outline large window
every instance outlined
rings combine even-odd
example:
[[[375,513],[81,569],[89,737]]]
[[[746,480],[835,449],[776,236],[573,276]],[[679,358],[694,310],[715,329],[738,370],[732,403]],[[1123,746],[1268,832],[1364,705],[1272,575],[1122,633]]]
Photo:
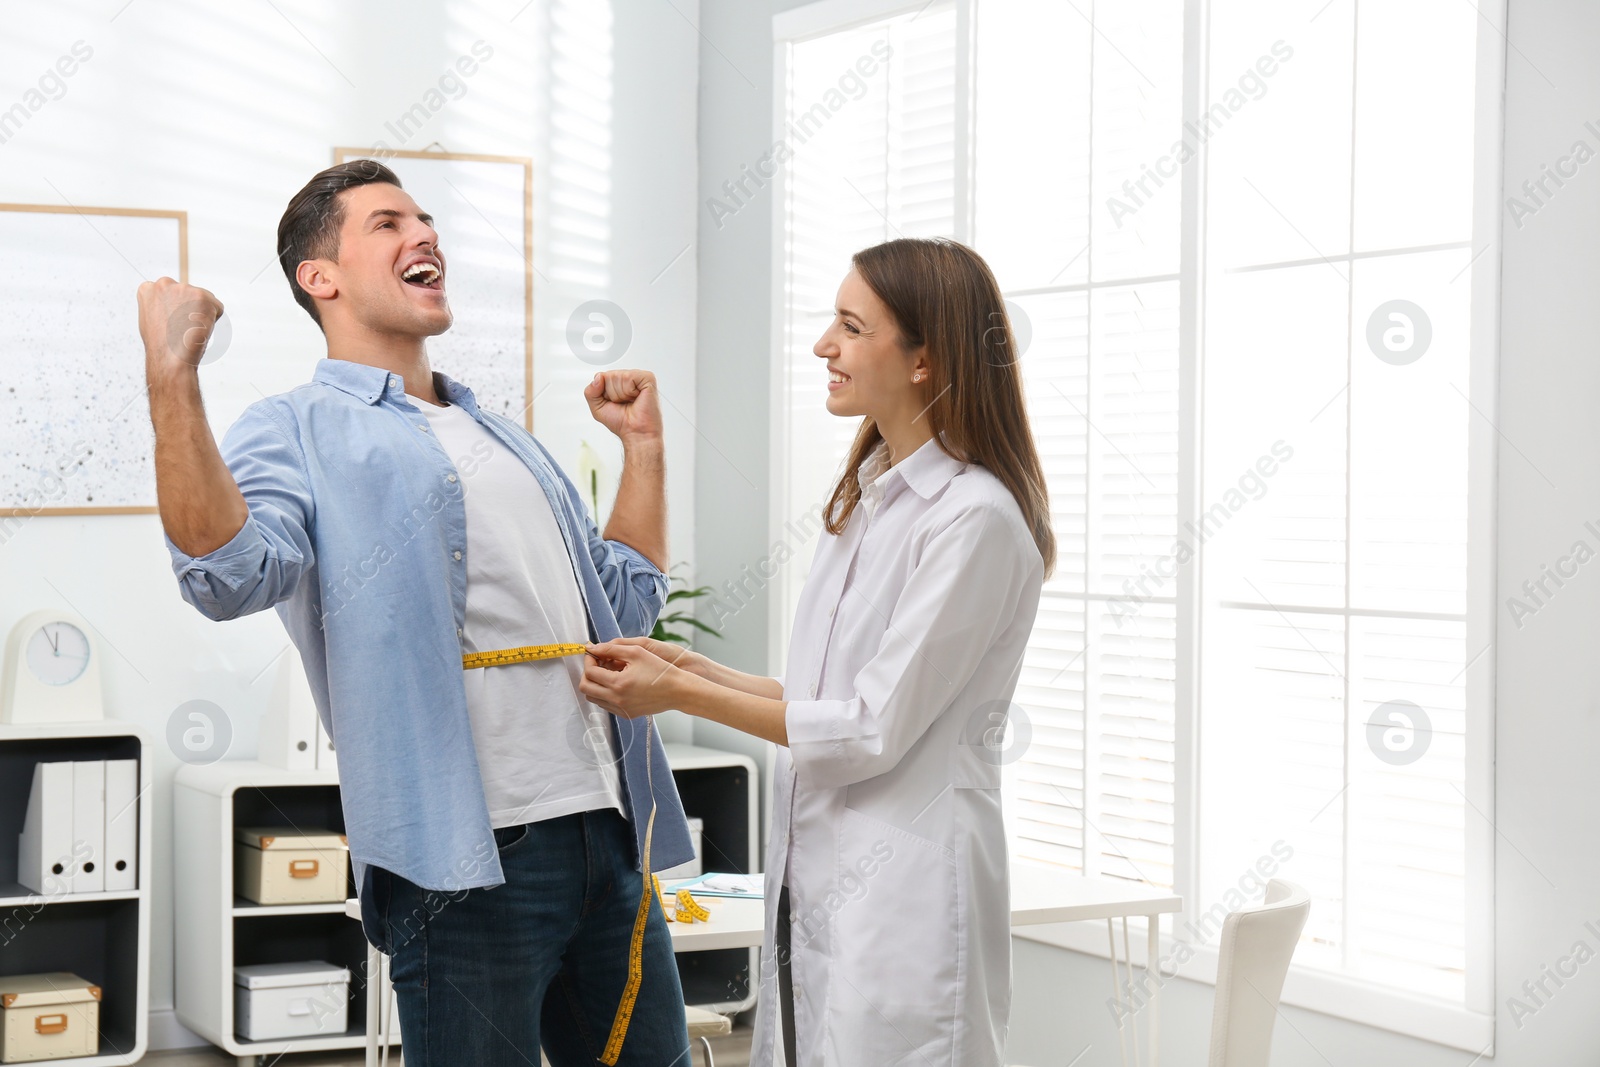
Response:
[[[1176,888],[1188,905],[1168,934],[1199,949],[1184,973],[1205,978],[1218,916],[1254,894],[1263,869],[1306,885],[1315,901],[1285,999],[1479,1052],[1492,1037],[1490,761],[1491,515],[1499,66],[1497,13],[1446,0],[955,0],[922,6],[826,1],[777,17],[779,201],[776,216],[775,530],[820,506],[855,426],[825,414],[822,364],[810,353],[852,251],[891,237],[945,234],[973,243],[995,269],[1020,332],[1030,413],[1050,484],[1061,562],[1045,589],[1012,714],[1025,724],[1006,782],[1013,859]],[[784,570],[776,630],[784,641],[809,550]],[[1059,942],[1104,951],[1068,929]],[[1411,43],[1429,41],[1423,68]]]

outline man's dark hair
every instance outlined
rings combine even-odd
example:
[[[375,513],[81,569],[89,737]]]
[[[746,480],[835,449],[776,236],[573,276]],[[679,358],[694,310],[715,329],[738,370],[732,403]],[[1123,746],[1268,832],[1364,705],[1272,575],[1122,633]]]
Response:
[[[330,167],[314,176],[290,201],[280,221],[278,231],[278,257],[296,302],[309,313],[320,329],[322,324],[314,300],[299,284],[296,276],[299,263],[309,259],[337,259],[339,251],[339,234],[344,218],[343,204],[339,194],[349,189],[369,184],[384,183],[402,187],[399,178],[385,164],[369,159],[356,159]]]

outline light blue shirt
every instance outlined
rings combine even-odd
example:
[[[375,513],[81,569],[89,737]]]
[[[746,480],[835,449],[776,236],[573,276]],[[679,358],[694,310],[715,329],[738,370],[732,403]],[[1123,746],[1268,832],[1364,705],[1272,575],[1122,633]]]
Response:
[[[227,544],[196,558],[166,540],[183,597],[211,620],[227,620],[275,606],[302,658],[322,720],[337,748],[345,826],[358,889],[365,891],[365,867],[375,865],[428,889],[449,891],[504,884],[475,752],[464,688],[461,639],[466,605],[466,520],[460,476],[396,373],[331,357],[320,362],[311,383],[252,404],[224,436],[221,452],[249,507],[249,520]],[[508,418],[479,411],[470,389],[436,372],[437,392],[469,413],[530,469],[545,492],[572,562],[595,642],[649,633],[666,598],[667,578],[634,548],[602,538],[574,485],[534,436]],[[662,869],[693,858],[689,831],[661,743],[651,721],[611,718],[639,860],[653,789],[657,807],[651,867]],[[571,758],[594,758],[594,747],[577,743]]]

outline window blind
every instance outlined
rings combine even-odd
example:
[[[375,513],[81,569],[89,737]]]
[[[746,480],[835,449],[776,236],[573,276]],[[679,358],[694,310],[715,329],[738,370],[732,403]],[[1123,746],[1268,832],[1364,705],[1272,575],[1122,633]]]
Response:
[[[948,4],[788,43],[783,111],[791,128],[880,37],[895,51],[879,78],[796,151],[781,212],[784,510],[798,516],[824,497],[854,426],[825,416],[822,365],[811,353],[852,250],[896,235],[947,234],[971,242],[995,269],[1021,336],[1028,407],[1050,488],[1060,562],[1045,589],[1016,697],[1006,803],[1013,858],[1175,888],[1187,897],[1186,922],[1215,912],[1265,856],[1315,898],[1296,964],[1461,1005],[1467,998],[1467,885],[1492,877],[1487,855],[1470,851],[1468,737],[1469,663],[1468,497],[1493,491],[1488,471],[1468,469],[1472,273],[1496,267],[1474,236],[1475,108],[1482,95],[1475,8],[1440,0],[1350,1],[1213,0],[1187,31],[1182,1],[971,0],[969,20]],[[786,626],[811,554],[790,564],[782,599]],[[1185,102],[1185,63],[1200,55],[1208,80]],[[1430,41],[1427,77],[1419,77],[1404,42]],[[1189,763],[1178,759],[1179,721],[1194,724]],[[1179,646],[1179,616],[1200,620],[1192,645]],[[1426,185],[1396,187],[1396,173],[1427,173]],[[1184,168],[1201,190],[1186,214]],[[1196,293],[1195,313],[1181,317],[1180,292]],[[1186,246],[1198,275],[1179,278]]]
[[[1178,265],[1180,241],[1178,182],[1143,178],[1147,165],[1182,135],[1182,2],[1074,7],[1033,0],[986,0],[977,9],[975,247],[989,260],[1029,340],[1022,364],[1032,422],[1049,483],[1061,558],[1045,592],[1014,703],[1032,733],[1013,766],[1013,793],[1007,797],[1016,858],[1058,863],[1087,873],[1174,885],[1174,714],[1178,441]]]
[[[1468,471],[1469,348],[1477,14],[1432,0],[1333,5],[1308,24],[1301,12],[1258,0],[1218,0],[1211,5],[1211,100],[1222,101],[1264,54],[1274,58],[1210,141],[1203,453],[1204,498],[1216,500],[1279,443],[1293,458],[1268,465],[1203,555],[1200,685],[1200,892],[1214,898],[1278,839],[1296,852],[1283,873],[1308,887],[1315,901],[1296,962],[1460,1003],[1466,972],[1466,687],[1467,523]],[[1431,40],[1427,77],[1417,77],[1396,42],[1419,32]],[[1429,175],[1426,191],[1396,192],[1391,179],[1417,166]]]
[[[956,212],[956,15],[951,3],[935,5],[788,45],[785,123],[779,134],[790,155],[784,186],[781,321],[784,377],[783,522],[775,537],[787,547],[779,574],[783,649],[800,586],[810,565],[823,504],[861,420],[828,414],[825,364],[811,350],[833,316],[836,293],[855,251],[896,237],[947,235],[954,229]]]

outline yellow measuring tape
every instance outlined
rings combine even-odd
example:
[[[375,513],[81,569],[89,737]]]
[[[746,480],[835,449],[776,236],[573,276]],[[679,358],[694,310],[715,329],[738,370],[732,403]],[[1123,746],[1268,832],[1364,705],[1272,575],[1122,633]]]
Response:
[[[696,922],[709,922],[710,912],[695,899],[687,888],[680,888],[675,895],[675,905],[672,912],[668,912],[666,899],[659,877],[653,874],[652,878],[655,894],[667,922],[691,923]]]
[[[463,655],[463,669],[470,669],[513,664],[583,654],[586,650],[583,644],[549,644],[534,646],[523,646],[500,650],[467,653]]]
[[[667,922],[674,922],[673,916],[667,911],[666,902],[659,876],[652,874],[652,880],[657,901]]]
[[[689,922],[693,921],[706,922],[710,920],[710,912],[695,900],[688,889],[678,889],[676,896],[676,906],[677,920],[681,922]]]
[[[652,741],[654,731],[647,724],[645,756],[648,788],[653,801],[645,835],[641,867],[642,889],[640,902],[630,940],[628,976],[601,1062],[609,1067],[617,1063],[636,1003],[643,976],[642,952],[645,929],[652,897],[661,898],[660,880],[651,872],[651,853],[654,821],[657,811],[653,786]],[[463,654],[463,669],[483,668],[584,654],[586,650],[583,644],[551,644]],[[679,921],[707,921],[710,916],[708,911],[694,900],[687,890],[680,890],[677,895]]]
[[[651,853],[653,826],[657,811],[653,783],[653,767],[651,761],[651,744],[654,731],[646,722],[646,755],[647,781],[652,803],[645,836],[641,867],[642,877],[642,893],[630,941],[628,975],[624,990],[601,1061],[607,1067],[614,1067],[618,1060],[634,1009],[642,979],[642,949],[645,929],[654,890],[657,883],[651,871]]]

